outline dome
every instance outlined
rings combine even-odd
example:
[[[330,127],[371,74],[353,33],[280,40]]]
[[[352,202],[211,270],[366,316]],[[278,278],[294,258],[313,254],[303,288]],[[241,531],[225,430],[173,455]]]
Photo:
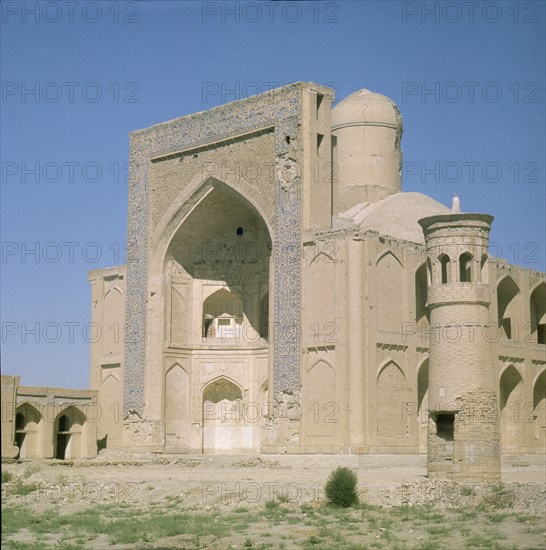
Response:
[[[425,240],[422,229],[418,222],[422,218],[436,215],[452,213],[449,208],[429,197],[420,193],[412,192],[402,192],[387,197],[375,203],[360,203],[340,215],[341,219],[349,220],[360,229],[376,231],[380,234],[389,236],[402,240],[424,244]]]
[[[378,93],[372,92],[368,89],[364,88],[353,93],[348,96],[332,109],[332,128],[334,132],[338,127],[355,123],[365,123],[383,125],[402,130],[402,118],[398,109],[394,102],[387,97]]]

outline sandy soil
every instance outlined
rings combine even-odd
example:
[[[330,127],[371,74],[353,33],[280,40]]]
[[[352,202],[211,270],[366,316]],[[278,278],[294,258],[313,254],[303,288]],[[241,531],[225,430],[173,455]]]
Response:
[[[284,509],[303,514],[301,525],[294,518],[288,526],[294,537],[281,540],[280,533],[286,533],[287,523],[261,525],[258,521],[243,533],[236,533],[228,540],[200,540],[201,546],[195,546],[195,541],[178,539],[165,546],[144,543],[137,548],[245,548],[296,548],[313,546],[313,540],[321,541],[312,525],[306,525],[302,505],[317,507],[324,503],[324,484],[330,472],[338,466],[346,466],[355,470],[358,476],[360,501],[385,508],[407,505],[412,507],[431,502],[434,510],[443,511],[475,506],[497,494],[493,485],[476,485],[471,490],[464,485],[426,479],[426,457],[411,455],[263,455],[259,456],[145,455],[128,455],[115,451],[103,451],[97,459],[85,461],[59,461],[49,460],[3,464],[3,470],[12,473],[12,480],[2,484],[2,507],[22,506],[33,511],[40,512],[53,509],[58,514],[69,514],[105,505],[125,505],[140,511],[163,505],[171,512],[175,502],[178,509],[227,514],[239,510],[263,510],[267,501],[278,500]],[[503,482],[511,494],[507,520],[498,526],[504,534],[499,548],[540,548],[544,544],[543,533],[518,533],[515,524],[510,528],[510,516],[525,515],[544,515],[546,511],[545,467],[536,456],[506,462],[503,466]],[[106,537],[98,536],[83,547],[100,549],[112,547]],[[22,530],[4,542],[32,541],[32,535]],[[25,495],[17,494],[16,483],[33,484],[34,490]],[[351,548],[367,548],[364,541],[353,540],[349,537]],[[261,546],[248,546],[264,532],[267,537]],[[419,548],[403,538],[402,548]],[[378,533],[378,548],[396,547],[380,545],[384,529]],[[317,542],[315,548],[328,548]],[[116,548],[135,547],[117,544]],[[414,543],[419,544],[419,537],[417,533]],[[407,536],[409,523],[404,525]]]

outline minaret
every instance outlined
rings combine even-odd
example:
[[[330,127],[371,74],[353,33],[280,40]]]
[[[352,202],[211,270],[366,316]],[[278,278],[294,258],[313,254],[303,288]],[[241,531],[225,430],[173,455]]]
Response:
[[[430,311],[429,405],[428,451],[427,464],[429,476],[479,482],[500,479],[500,423],[497,406],[497,388],[489,329],[490,292],[486,272],[487,249],[492,216],[474,213],[461,213],[459,200],[456,195],[453,200],[452,213],[424,218],[418,221],[425,234],[428,269],[428,304]]]

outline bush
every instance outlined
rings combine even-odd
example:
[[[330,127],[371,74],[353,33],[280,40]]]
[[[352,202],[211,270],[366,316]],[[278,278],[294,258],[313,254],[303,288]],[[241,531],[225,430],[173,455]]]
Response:
[[[12,481],[14,476],[12,472],[6,470],[2,470],[1,475],[1,482],[3,483]]]
[[[357,487],[357,476],[351,469],[344,467],[338,467],[336,470],[332,471],[325,486],[325,493],[328,500],[333,505],[341,507],[349,507],[358,502]]]

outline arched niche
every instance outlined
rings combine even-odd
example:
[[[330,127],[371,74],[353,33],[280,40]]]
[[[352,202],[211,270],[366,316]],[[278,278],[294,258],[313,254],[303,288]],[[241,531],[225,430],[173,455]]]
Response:
[[[404,303],[404,277],[402,264],[398,259],[391,251],[388,251],[380,256],[377,262],[376,267],[377,306],[376,310],[377,322],[377,328],[381,331],[393,332],[400,331],[401,321],[405,318]]]
[[[502,373],[500,380],[500,389],[499,393],[501,417],[501,447],[504,452],[519,452],[524,443],[524,418],[525,414],[524,403],[524,387],[521,375],[514,365],[509,365]]]
[[[21,404],[16,408],[15,423],[15,443],[19,450],[19,458],[22,459],[40,456],[40,448],[42,441],[42,435],[43,417],[36,407],[30,403],[26,402]]]
[[[190,445],[190,382],[188,373],[178,364],[174,364],[167,372],[165,376],[165,407],[164,411],[165,425],[165,444],[169,447],[186,447]]]
[[[55,457],[62,460],[82,457],[82,447],[85,441],[84,434],[86,421],[86,417],[83,412],[73,405],[70,405],[59,412],[54,422],[55,430],[55,438],[54,442],[55,448]]]
[[[333,366],[324,359],[320,359],[313,364],[308,370],[307,375],[307,395],[305,412],[307,416],[306,429],[306,435],[313,437],[331,437],[335,435],[335,428],[337,420],[336,380]]]
[[[533,289],[530,296],[530,309],[532,340],[540,344],[546,344],[546,283],[542,282]]]
[[[396,362],[390,360],[382,366],[379,372],[377,380],[377,435],[381,438],[395,438],[406,437],[408,434],[408,418],[402,414],[402,403],[406,402],[407,382],[406,377],[402,370]]]
[[[519,287],[508,274],[499,283],[497,287],[497,299],[498,325],[502,335],[508,339],[512,339],[516,326],[515,324],[520,321],[520,298],[521,296]]]

